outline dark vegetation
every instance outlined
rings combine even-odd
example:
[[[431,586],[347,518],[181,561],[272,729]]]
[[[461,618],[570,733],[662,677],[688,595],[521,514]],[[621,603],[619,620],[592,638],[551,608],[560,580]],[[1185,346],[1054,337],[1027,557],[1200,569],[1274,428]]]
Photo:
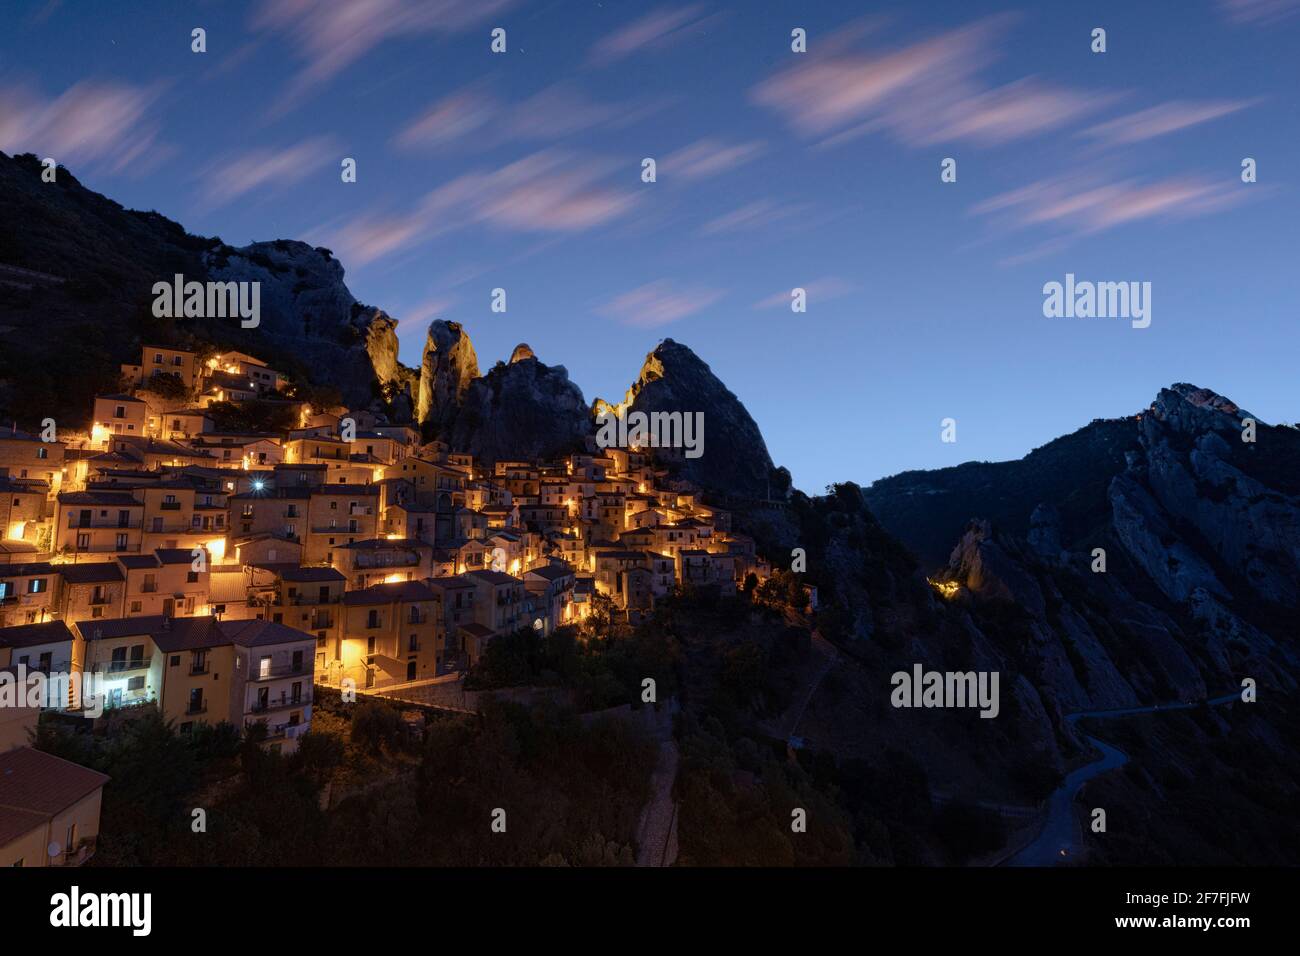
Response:
[[[627,865],[633,860],[632,840],[654,760],[654,746],[627,724],[610,718],[584,723],[570,711],[491,704],[475,718],[439,719],[413,725],[386,702],[364,701],[352,705],[320,703],[311,731],[290,757],[265,750],[256,730],[243,737],[228,724],[180,735],[152,710],[123,721],[108,733],[93,734],[60,720],[42,721],[36,746],[112,776],[104,792],[100,835],[93,866],[538,865]],[[505,833],[491,830],[494,809],[505,809]]]

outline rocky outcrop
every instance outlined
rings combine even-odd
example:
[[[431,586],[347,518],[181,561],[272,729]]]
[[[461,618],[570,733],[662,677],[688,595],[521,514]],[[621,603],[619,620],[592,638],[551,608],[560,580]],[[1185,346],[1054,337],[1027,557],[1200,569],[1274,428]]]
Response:
[[[773,464],[758,426],[740,401],[689,347],[665,338],[646,358],[636,382],[631,386],[619,408],[623,414],[632,411],[651,413],[658,412],[703,413],[704,437],[700,457],[679,459],[682,475],[704,487],[728,494],[761,498],[769,496]],[[611,405],[598,399],[593,409],[596,414],[613,409]]]
[[[274,240],[237,248],[221,244],[204,254],[203,260],[209,281],[260,282],[260,336],[270,340],[277,349],[293,354],[320,381],[337,387],[348,405],[366,409],[383,399],[391,400],[401,413],[409,414],[413,375],[398,362],[397,323],[383,311],[357,302],[345,285],[343,267],[328,250],[293,240]]]
[[[519,361],[530,358],[536,358],[530,346],[524,343],[520,343],[514,349],[509,360],[510,365]]]
[[[504,364],[499,363],[484,376],[467,383],[444,435],[454,449],[471,452],[477,460],[489,465],[499,459],[543,457],[581,451],[592,428],[587,404],[580,388],[570,381],[564,366],[548,366],[530,356]]]
[[[1149,408],[1129,419],[1098,421],[1015,462],[963,466],[930,473],[911,473],[876,483],[867,499],[885,526],[920,551],[929,550],[937,515],[952,528],[958,513],[996,515],[952,531],[958,543],[939,577],[963,583],[972,606],[1000,602],[1027,612],[1039,662],[1038,678],[1056,700],[1089,707],[1125,706],[1134,700],[1192,699],[1234,687],[1243,674],[1294,687],[1295,641],[1279,623],[1294,615],[1300,600],[1300,432],[1260,422],[1223,395],[1187,383],[1163,389]]]
[[[455,419],[467,389],[479,376],[478,360],[471,340],[459,323],[436,319],[429,327],[419,377],[415,419],[422,424],[430,423],[436,435],[445,433]]]

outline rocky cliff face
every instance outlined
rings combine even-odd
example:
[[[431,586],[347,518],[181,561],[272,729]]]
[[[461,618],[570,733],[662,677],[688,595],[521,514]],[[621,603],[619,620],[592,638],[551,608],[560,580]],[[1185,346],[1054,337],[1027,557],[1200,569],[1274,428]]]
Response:
[[[936,577],[962,585],[959,599],[974,606],[1011,605],[1028,614],[1042,685],[1051,689],[1051,697],[1072,708],[1126,706],[1132,702],[1198,698],[1231,690],[1246,676],[1280,687],[1293,687],[1297,648],[1288,627],[1300,602],[1300,497],[1294,467],[1300,459],[1300,431],[1255,421],[1255,442],[1244,442],[1249,415],[1220,394],[1179,383],[1161,392],[1147,411],[1120,422],[1097,422],[1016,462],[906,474],[877,483],[866,497],[883,524],[920,553],[931,547],[935,519],[910,526],[916,508],[931,502],[957,543]],[[1059,475],[1077,475],[1078,485],[1062,495]],[[987,516],[996,516],[956,527],[953,515]]]
[[[585,437],[592,432],[591,418],[581,389],[569,380],[567,370],[562,366],[548,366],[539,361],[526,346],[520,346],[509,364],[498,364],[485,375],[468,383],[446,436],[454,448],[470,452],[486,464],[508,458],[553,456],[583,450]],[[520,349],[527,350],[527,357],[520,357]]]
[[[671,339],[665,339],[647,355],[637,380],[628,391],[621,407],[626,411],[703,413],[704,430],[703,453],[699,458],[685,458],[682,463],[682,475],[706,488],[729,494],[762,498],[767,496],[773,464],[758,427],[741,402],[690,348]],[[598,398],[594,410],[596,415],[613,407]]]
[[[471,383],[479,377],[478,359],[470,338],[459,323],[436,319],[429,327],[419,375],[416,420],[422,424],[429,423],[435,432],[444,432],[453,423],[461,402]]]
[[[0,411],[37,422],[48,414],[71,425],[85,422],[95,394],[116,389],[120,363],[138,359],[142,341],[194,347],[206,344],[251,351],[303,381],[336,386],[348,403],[364,408],[382,406],[400,416],[409,408],[417,377],[397,362],[396,322],[382,311],[357,302],[344,283],[344,269],[329,251],[291,240],[261,241],[237,249],[216,239],[188,234],[182,226],[154,212],[131,211],[83,186],[70,171],[60,167],[55,183],[41,183],[39,158],[26,154],[12,158],[0,153],[0,263],[44,274],[38,283],[0,284],[0,336],[11,335],[20,348],[8,350],[0,340]],[[189,318],[161,319],[152,315],[153,283],[172,280],[177,273],[192,281],[260,281],[260,327],[246,330],[235,319]],[[78,341],[83,347],[75,360],[60,355],[65,341]],[[5,362],[6,356],[21,356],[22,361]]]
[[[282,350],[292,351],[324,381],[338,387],[348,405],[365,408],[381,398],[392,402],[399,415],[410,416],[412,373],[398,362],[397,322],[381,310],[360,304],[345,287],[343,266],[327,251],[295,240],[274,240],[237,248],[221,245],[205,253],[203,261],[210,281],[255,281],[260,283],[261,309],[260,333]]]

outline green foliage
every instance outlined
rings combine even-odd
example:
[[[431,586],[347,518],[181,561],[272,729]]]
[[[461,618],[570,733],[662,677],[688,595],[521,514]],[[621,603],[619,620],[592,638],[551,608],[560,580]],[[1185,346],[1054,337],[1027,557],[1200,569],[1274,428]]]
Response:
[[[688,719],[680,742],[681,762],[678,775],[680,864],[703,866],[743,865],[754,866],[844,866],[855,861],[852,822],[832,793],[819,788],[798,764],[784,762],[746,738],[730,739],[720,722],[711,718],[700,724]],[[796,834],[792,828],[795,810],[803,810],[808,831]]]
[[[213,402],[207,410],[218,431],[245,432],[285,432],[296,427],[298,423],[297,406],[279,401],[251,400],[239,403],[225,402]]]
[[[146,378],[140,390],[146,391],[165,399],[180,401],[188,400],[192,394],[191,390],[185,383],[180,375],[172,372],[158,372]]]
[[[649,776],[655,760],[655,745],[625,722],[607,718],[585,724],[570,712],[552,708],[529,710],[511,703],[489,704],[479,718],[436,720],[428,726],[421,761],[412,780],[400,780],[350,798],[332,812],[324,845],[328,863],[354,865],[377,863],[435,865],[630,865],[634,859],[635,832],[640,810],[649,795]],[[508,839],[491,830],[494,808],[504,808]]]
[[[364,748],[374,756],[386,751],[395,752],[407,745],[407,729],[397,709],[384,701],[372,698],[368,698],[356,704],[351,723],[351,741]]]

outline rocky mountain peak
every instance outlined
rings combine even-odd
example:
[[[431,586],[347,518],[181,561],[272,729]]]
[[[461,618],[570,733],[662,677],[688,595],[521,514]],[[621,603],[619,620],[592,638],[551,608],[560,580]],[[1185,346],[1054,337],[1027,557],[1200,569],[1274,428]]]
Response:
[[[704,434],[703,455],[682,461],[683,476],[707,488],[712,488],[743,496],[766,497],[769,492],[769,479],[773,464],[758,427],[741,402],[688,346],[666,337],[646,356],[639,374],[619,406],[597,399],[593,407],[594,413],[638,411],[649,414],[657,412],[703,413]]]
[[[454,418],[443,434],[455,449],[471,452],[478,460],[490,463],[502,458],[554,456],[582,450],[592,429],[590,413],[581,389],[571,381],[564,366],[546,366],[528,350],[527,356],[520,356],[518,347],[509,364],[499,363],[486,374],[467,383],[456,405]]]
[[[525,343],[520,343],[514,349],[509,360],[509,365],[527,359],[535,359],[536,357],[530,346]]]
[[[454,416],[470,384],[479,377],[478,359],[469,335],[459,323],[439,319],[432,322],[428,329],[420,373],[416,405],[416,419],[422,424],[430,421],[437,427],[447,426]]]
[[[1161,390],[1150,409],[1152,418],[1178,431],[1190,434],[1203,432],[1207,430],[1239,430],[1242,419],[1255,417],[1229,399],[1211,390],[1186,383],[1177,383]]]

